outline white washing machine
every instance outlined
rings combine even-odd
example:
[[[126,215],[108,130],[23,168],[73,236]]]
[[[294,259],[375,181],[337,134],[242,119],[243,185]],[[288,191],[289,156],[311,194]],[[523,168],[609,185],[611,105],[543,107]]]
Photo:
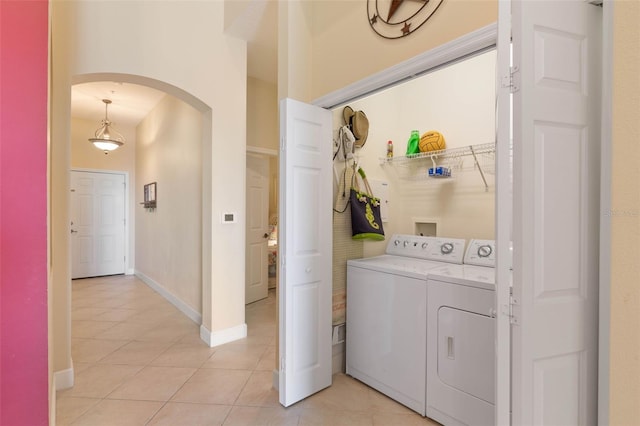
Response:
[[[463,263],[465,240],[415,236],[411,235],[394,235],[389,241],[385,255],[348,261],[347,267],[346,358],[346,373],[383,393],[424,416],[426,412],[426,347],[427,325],[427,274],[430,269],[442,266],[444,262]]]
[[[427,335],[427,416],[447,426],[456,425],[494,425],[495,359],[495,242],[490,240],[471,240],[466,252],[463,265],[444,266],[429,270],[427,298],[428,302]]]

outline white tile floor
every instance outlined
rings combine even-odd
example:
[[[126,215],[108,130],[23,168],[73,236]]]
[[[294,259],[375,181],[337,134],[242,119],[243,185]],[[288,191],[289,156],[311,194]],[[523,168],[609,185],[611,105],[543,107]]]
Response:
[[[75,372],[75,387],[57,393],[57,425],[160,425],[183,426],[210,425],[438,425],[344,374],[335,375],[331,387],[286,409],[278,403],[278,394],[272,387],[272,371],[275,365],[275,295],[272,289],[268,298],[247,306],[246,311],[248,338],[210,349],[199,339],[199,327],[159,295],[133,276],[116,276],[72,281],[72,354]]]

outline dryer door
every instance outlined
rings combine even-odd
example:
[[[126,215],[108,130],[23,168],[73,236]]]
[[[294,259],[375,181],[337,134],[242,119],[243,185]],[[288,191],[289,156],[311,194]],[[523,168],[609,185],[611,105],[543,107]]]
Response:
[[[451,387],[481,399],[492,404],[494,403],[494,368],[494,319],[490,317],[444,306],[439,308],[438,317],[438,356],[437,369],[440,380]]]
[[[459,425],[492,426],[496,424],[494,412],[495,366],[495,319],[489,315],[495,310],[495,291],[463,285],[438,281],[432,279],[428,281],[427,360],[427,416],[445,425]]]

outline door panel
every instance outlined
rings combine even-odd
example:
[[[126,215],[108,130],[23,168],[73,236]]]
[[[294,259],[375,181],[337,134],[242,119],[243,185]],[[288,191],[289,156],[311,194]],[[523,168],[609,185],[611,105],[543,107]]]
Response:
[[[601,8],[579,1],[550,2],[525,0],[513,2],[513,37],[514,65],[520,70],[515,74],[514,115],[514,300],[514,313],[518,323],[513,326],[513,425],[597,424],[597,346],[599,173]]]
[[[268,293],[268,244],[267,237],[269,233],[268,213],[269,185],[269,158],[258,155],[247,154],[247,195],[246,206],[247,212],[246,247],[245,294],[245,303],[251,303],[267,297]]]
[[[117,274],[123,274],[125,270],[125,178],[123,174],[71,171],[71,233],[72,255],[72,279]]]
[[[326,110],[289,99],[283,99],[280,105],[282,147],[280,161],[279,245],[280,253],[279,298],[280,310],[279,354],[280,358],[279,382],[280,404],[288,406],[330,385],[331,381],[331,349],[332,251],[332,212],[331,113]]]

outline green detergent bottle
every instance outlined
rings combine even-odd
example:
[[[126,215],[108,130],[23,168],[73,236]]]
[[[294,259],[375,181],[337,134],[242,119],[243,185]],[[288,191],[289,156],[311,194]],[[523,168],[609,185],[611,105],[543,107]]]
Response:
[[[419,131],[417,130],[412,130],[411,135],[408,141],[406,154],[407,156],[415,154],[417,154],[420,152],[419,145],[420,138]]]

